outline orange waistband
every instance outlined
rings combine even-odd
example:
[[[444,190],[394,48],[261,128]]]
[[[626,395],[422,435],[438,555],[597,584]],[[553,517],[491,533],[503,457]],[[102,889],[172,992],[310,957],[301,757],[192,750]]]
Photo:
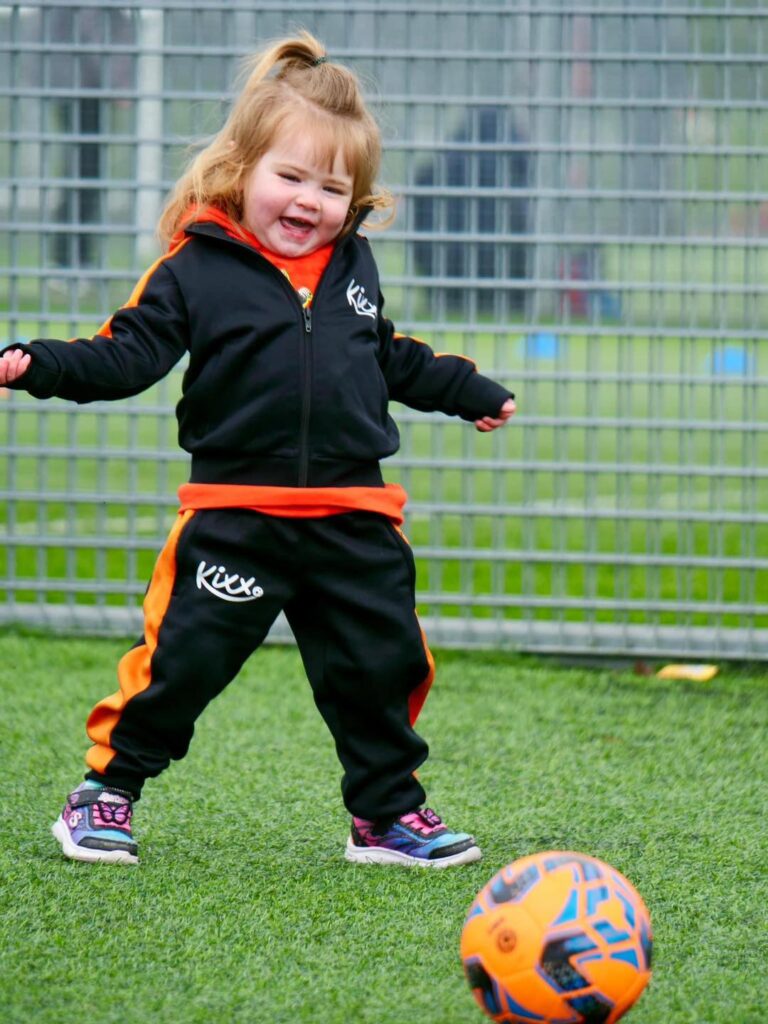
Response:
[[[373,512],[383,515],[397,526],[404,522],[403,509],[408,498],[405,490],[397,484],[387,484],[383,487],[300,488],[222,484],[189,483],[181,486],[178,492],[181,509],[245,508],[269,515],[288,518],[317,518],[357,511]]]

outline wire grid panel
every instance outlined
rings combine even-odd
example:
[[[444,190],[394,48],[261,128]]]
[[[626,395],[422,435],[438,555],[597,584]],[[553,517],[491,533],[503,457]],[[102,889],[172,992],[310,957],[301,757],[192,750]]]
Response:
[[[760,5],[412,2],[101,2],[0,4],[0,341],[89,335],[123,301],[156,251],[153,230],[162,201],[194,144],[217,130],[232,95],[239,60],[267,40],[306,26],[361,75],[385,136],[384,182],[400,196],[393,227],[372,237],[382,271],[388,310],[400,329],[428,339],[438,351],[461,351],[518,394],[519,415],[505,430],[482,436],[465,424],[395,408],[404,444],[386,473],[410,492],[407,529],[419,560],[419,606],[432,642],[578,653],[768,659],[768,426],[758,398],[768,383],[768,194],[764,163],[768,149],[768,12]],[[13,393],[0,402],[1,620],[99,632],[140,628],[140,598],[175,511],[175,487],[186,478],[186,455],[176,447],[174,414],[181,374],[176,371],[148,393],[126,402],[75,407]]]

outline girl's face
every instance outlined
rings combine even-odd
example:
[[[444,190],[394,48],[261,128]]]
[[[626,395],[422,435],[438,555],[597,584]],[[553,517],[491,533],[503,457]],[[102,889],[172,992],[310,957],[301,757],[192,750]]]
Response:
[[[337,154],[332,166],[319,162],[311,136],[307,133],[302,136],[284,134],[277,136],[272,146],[257,162],[246,178],[243,196],[243,223],[266,248],[279,255],[290,257],[304,256],[335,239],[344,228],[353,193],[353,179],[341,154]]]

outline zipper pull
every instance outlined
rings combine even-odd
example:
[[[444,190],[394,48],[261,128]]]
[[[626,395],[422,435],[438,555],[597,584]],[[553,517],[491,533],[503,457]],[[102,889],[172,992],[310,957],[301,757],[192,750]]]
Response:
[[[311,309],[308,305],[302,308],[304,320],[305,330],[306,334],[310,334],[312,330],[312,316]]]

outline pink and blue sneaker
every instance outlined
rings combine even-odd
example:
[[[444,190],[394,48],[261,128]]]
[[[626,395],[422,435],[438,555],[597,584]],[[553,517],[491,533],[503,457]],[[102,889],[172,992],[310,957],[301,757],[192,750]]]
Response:
[[[92,780],[87,780],[68,795],[64,810],[52,827],[53,834],[60,844],[66,857],[80,861],[131,864],[138,864],[137,845],[131,833],[132,806],[133,802],[132,795],[124,791],[106,787]]]
[[[384,825],[353,816],[351,833],[346,846],[345,856],[347,860],[359,863],[393,864],[408,867],[414,866],[436,868],[466,864],[481,859],[482,853],[470,834],[452,832],[432,809],[426,808],[403,815]]]

